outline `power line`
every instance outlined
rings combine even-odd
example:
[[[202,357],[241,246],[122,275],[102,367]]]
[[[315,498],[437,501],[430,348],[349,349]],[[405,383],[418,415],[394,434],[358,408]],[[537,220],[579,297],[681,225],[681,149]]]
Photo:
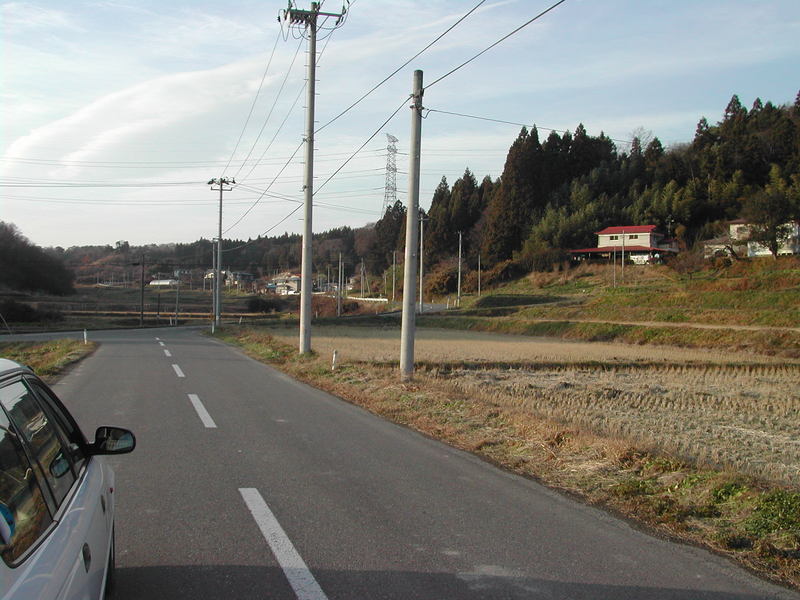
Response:
[[[160,187],[193,186],[197,185],[199,181],[177,182],[169,182],[129,183],[87,183],[49,182],[43,180],[40,182],[33,181],[25,182],[0,182],[0,187],[14,187],[59,188],[141,188]]]
[[[289,110],[267,146],[264,150],[259,158],[252,166],[248,172],[240,181],[247,180],[252,173],[260,164],[266,154],[272,146],[275,140],[282,130],[289,117],[293,111],[303,92],[305,90],[306,84],[304,84],[299,90]],[[297,151],[296,149],[287,162],[290,162],[294,157]]]
[[[389,123],[406,103],[408,99],[404,99],[401,103],[387,119],[377,128],[357,150],[351,154],[351,156],[337,169],[314,191],[314,195],[340,172],[364,147]]]
[[[282,172],[286,169],[305,142],[301,142],[294,152],[275,176],[266,189],[238,219],[222,233],[226,233],[241,222],[255,207],[259,203],[261,199],[273,185]]]
[[[350,206],[317,201],[314,206],[317,206],[341,210],[345,210],[350,212],[368,214],[378,214],[378,211]],[[361,192],[355,193],[341,192],[329,197],[334,199],[338,198],[369,197]],[[287,195],[275,194],[269,194],[275,197],[287,201],[301,203],[304,201],[299,198],[295,198]],[[246,190],[258,192],[258,188],[249,187],[245,187]],[[384,188],[370,188],[365,191],[371,191]]]
[[[414,60],[436,43],[468,17],[483,4],[487,0],[482,0],[471,9],[446,30],[421,50],[396,69],[389,75],[377,84],[344,110],[328,122],[318,128],[314,133],[318,133],[336,121],[347,113],[393,77]]]
[[[265,119],[263,124],[246,157],[245,161],[249,159],[270,119],[280,97],[291,73],[291,70],[299,53],[302,44],[302,40],[298,45],[294,55],[276,96],[271,108]],[[239,175],[244,166],[242,164],[234,175],[234,178]]]
[[[269,150],[290,116],[307,85],[307,81],[300,89],[292,105],[286,115],[259,159],[251,168],[245,176],[240,182],[245,180],[250,176],[266,153]],[[226,229],[225,234],[244,219],[260,201],[263,196],[272,186],[276,180],[292,161],[304,142],[301,143],[287,160],[283,166],[264,191],[235,223]],[[323,55],[330,41],[332,35],[332,31],[327,37],[325,44],[320,52],[319,57]]]
[[[220,165],[227,162],[226,160],[192,161],[92,161],[47,159],[2,156],[0,161],[27,163],[35,165],[56,166],[66,166],[116,168],[203,168],[215,165]],[[315,154],[315,157],[337,157],[346,156],[350,152],[337,152],[335,153],[327,153]],[[383,153],[387,150],[382,147],[376,147],[365,152]],[[232,164],[254,162],[258,162],[258,159],[250,159],[246,161],[232,160]],[[283,161],[286,157],[275,157],[269,160]]]
[[[90,199],[86,198],[67,198],[44,196],[29,196],[7,195],[3,194],[3,198],[9,200],[16,200],[26,202],[61,204],[76,204],[114,206],[202,206],[216,203],[212,200],[196,200],[192,199],[167,201],[161,200],[137,200],[133,201],[119,200],[113,200],[105,198]],[[250,202],[251,197],[240,197],[226,202],[229,204],[246,204]]]
[[[276,34],[275,42],[268,60],[267,64],[256,92],[248,114],[237,141],[229,159],[223,171],[224,174],[230,165],[232,160],[235,155],[254,110],[267,74],[271,65],[280,36]]]
[[[567,0],[560,0],[526,22],[508,34],[498,40],[474,56],[443,75],[426,86],[426,89],[433,86],[442,80],[456,72],[488,51],[526,27],[565,2]]]
[[[237,250],[250,245],[258,241],[262,237],[266,235],[276,228],[281,224],[287,220],[300,209],[304,205],[301,203],[283,218],[274,225],[261,234],[255,239],[236,247],[227,249],[223,249],[222,252],[230,252],[234,250]]]
[[[474,119],[479,120],[525,127],[534,127],[541,130],[551,131],[559,133],[568,133],[568,130],[562,130],[540,126],[535,124],[530,124],[514,122],[492,118],[461,113],[432,109],[424,109],[430,113],[437,113]],[[624,144],[631,144],[632,140],[624,140],[606,137],[607,139]]]

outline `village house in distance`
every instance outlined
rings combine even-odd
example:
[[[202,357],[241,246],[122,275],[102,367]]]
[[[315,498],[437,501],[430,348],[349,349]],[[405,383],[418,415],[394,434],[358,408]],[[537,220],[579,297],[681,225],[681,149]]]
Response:
[[[737,219],[728,222],[728,231],[722,236],[705,241],[703,245],[705,258],[711,258],[717,256],[759,257],[772,255],[768,247],[758,242],[750,239],[751,233],[750,226],[745,219]],[[784,225],[789,235],[779,243],[777,255],[800,254],[800,221],[792,221]]]
[[[608,227],[596,233],[598,237],[597,247],[573,250],[569,251],[573,258],[578,261],[593,259],[609,259],[616,255],[622,260],[627,259],[636,264],[645,264],[659,262],[667,256],[676,254],[678,250],[677,242],[672,239],[666,239],[664,234],[656,231],[656,225],[629,225]]]

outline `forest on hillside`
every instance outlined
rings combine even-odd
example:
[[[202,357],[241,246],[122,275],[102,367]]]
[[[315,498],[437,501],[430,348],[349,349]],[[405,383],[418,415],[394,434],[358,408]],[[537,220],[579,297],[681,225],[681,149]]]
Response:
[[[460,231],[467,288],[474,286],[479,257],[486,283],[535,270],[549,270],[566,259],[566,250],[595,245],[597,231],[609,225],[656,225],[660,231],[676,239],[683,250],[691,250],[698,242],[724,232],[726,221],[741,217],[758,226],[764,235],[780,234],[780,224],[800,217],[800,92],[793,104],[777,105],[757,99],[748,110],[734,94],[717,123],[700,118],[693,141],[665,148],[657,137],[639,135],[621,149],[606,135],[590,136],[581,123],[573,132],[551,132],[543,141],[536,128],[522,129],[510,147],[501,177],[477,179],[467,166],[462,176],[450,184],[443,177],[433,194],[428,212],[421,211],[425,224],[424,261],[429,292],[446,293],[454,290]],[[202,239],[189,244],[169,244],[135,247],[122,240],[112,245],[45,249],[42,254],[72,270],[80,284],[102,279],[130,280],[142,257],[151,276],[211,267],[212,242]],[[314,272],[324,277],[336,272],[340,254],[349,275],[363,268],[377,283],[393,263],[393,254],[401,263],[405,241],[406,208],[397,201],[376,223],[357,228],[343,227],[313,235]],[[274,237],[223,241],[223,267],[268,276],[276,272],[300,269],[301,237],[294,233]],[[0,286],[30,285],[9,280],[3,272]],[[5,238],[12,241],[30,244],[18,232]],[[43,266],[50,264],[39,256],[36,260]]]

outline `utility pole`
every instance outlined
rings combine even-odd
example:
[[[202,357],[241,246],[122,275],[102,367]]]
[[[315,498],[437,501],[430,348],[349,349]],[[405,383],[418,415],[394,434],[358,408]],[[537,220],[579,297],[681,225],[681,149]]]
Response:
[[[216,247],[216,238],[212,238],[212,243],[211,247],[212,255],[212,274],[213,278],[211,284],[212,306],[212,321],[214,315],[216,315],[217,300],[216,287],[217,276]]]
[[[175,326],[179,325],[178,324],[179,306],[180,296],[180,270],[177,280],[176,292],[175,313]]]
[[[144,327],[144,289],[145,267],[145,257],[142,253],[140,262],[141,266],[141,274],[140,301],[140,327]]]
[[[214,322],[216,327],[219,327],[221,323],[222,292],[221,287],[221,269],[222,247],[222,217],[223,195],[223,191],[230,191],[234,188],[228,186],[236,185],[235,179],[231,178],[230,180],[224,177],[210,179],[208,183],[211,187],[211,191],[219,190],[219,209],[218,232],[217,259],[215,275],[216,300]]]
[[[459,237],[458,260],[458,269],[457,292],[457,306],[460,307],[461,289],[461,283],[462,261],[462,233],[460,230],[458,233]]]
[[[419,312],[423,314],[424,310],[423,284],[424,278],[424,222],[428,219],[424,218],[422,210],[419,210],[420,235],[419,244],[420,245],[419,254]]]
[[[478,297],[482,296],[481,295],[481,260],[480,253],[478,253],[478,282],[477,287]]]
[[[612,269],[612,287],[616,288],[616,247],[613,248],[612,257],[613,264]]]
[[[339,256],[338,273],[337,296],[337,317],[341,316],[342,310],[342,292],[343,276],[342,255],[340,251]]]
[[[393,250],[392,257],[393,258],[392,265],[392,303],[396,302],[395,301],[396,277],[396,250]]]
[[[414,361],[415,313],[414,293],[416,274],[416,258],[414,254],[416,246],[419,200],[421,144],[423,81],[423,72],[417,69],[413,75],[413,86],[411,112],[411,130],[408,179],[408,199],[406,231],[403,299],[401,338],[400,372],[402,381],[410,381],[413,377]]]
[[[313,232],[312,221],[314,140],[314,126],[316,70],[316,46],[318,17],[336,17],[336,27],[341,24],[344,13],[330,13],[320,12],[320,2],[311,2],[310,10],[295,9],[289,1],[289,7],[282,12],[283,21],[308,32],[307,99],[306,112],[304,198],[304,229],[302,245],[299,353],[304,354],[311,353],[312,255],[312,238]]]

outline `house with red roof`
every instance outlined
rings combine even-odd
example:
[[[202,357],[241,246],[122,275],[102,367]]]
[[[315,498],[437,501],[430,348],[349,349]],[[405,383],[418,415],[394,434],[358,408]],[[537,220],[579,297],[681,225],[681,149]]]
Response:
[[[630,225],[608,227],[596,233],[598,240],[596,247],[573,250],[569,251],[573,258],[577,260],[618,258],[638,264],[646,264],[662,260],[665,256],[677,253],[678,249],[675,240],[665,238],[664,234],[657,231],[655,225]]]

